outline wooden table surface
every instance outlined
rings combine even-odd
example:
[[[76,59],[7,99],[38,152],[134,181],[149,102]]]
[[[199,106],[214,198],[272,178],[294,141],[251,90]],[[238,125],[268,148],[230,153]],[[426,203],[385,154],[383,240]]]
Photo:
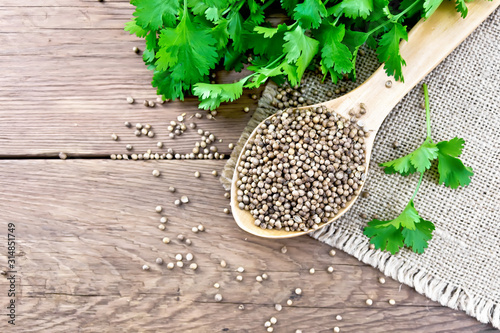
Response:
[[[127,1],[3,0],[0,9],[0,269],[7,271],[7,236],[9,223],[15,224],[16,248],[16,326],[7,323],[8,281],[0,278],[0,332],[267,332],[263,324],[273,316],[278,320],[273,332],[332,332],[335,326],[343,332],[483,332],[494,330],[459,311],[443,307],[390,278],[383,285],[378,282],[381,273],[338,250],[335,257],[328,256],[330,247],[306,236],[287,240],[267,240],[254,237],[238,229],[231,216],[222,213],[229,203],[217,178],[211,175],[212,170],[221,170],[227,160],[116,161],[109,158],[112,153],[126,153],[125,144],[132,144],[136,153],[152,150],[163,152],[169,147],[180,153],[189,153],[200,136],[192,129],[173,141],[167,134],[168,123],[185,111],[189,116],[197,112],[197,101],[193,98],[145,109],[141,101],[156,98],[155,90],[150,86],[151,74],[145,67],[140,57],[132,52],[132,46],[143,47],[143,41],[123,31],[123,26],[132,16],[133,8]],[[196,119],[197,127],[213,132],[223,143],[217,143],[220,152],[229,153],[228,143],[235,143],[256,106],[248,91],[238,103],[222,106],[216,120]],[[138,138],[123,125],[124,121],[150,123],[156,132],[156,138]],[[167,269],[166,263],[174,261],[175,254],[192,253],[199,269],[192,271],[186,259],[184,268]],[[169,220],[164,231],[158,229],[160,215],[154,211],[161,204]],[[239,75],[220,73],[217,78],[218,82],[229,82]],[[186,194],[191,202],[180,207],[174,206],[173,201]],[[245,267],[242,282],[236,281],[236,268]],[[191,246],[177,240],[179,233],[192,240]],[[269,280],[258,283],[254,277],[266,272]],[[206,232],[192,233],[191,227],[205,225]],[[138,102],[132,105],[125,103],[126,96],[133,96]],[[153,168],[162,171],[161,177],[152,177]],[[63,151],[70,157],[63,161],[57,157]],[[164,141],[164,149],[156,149],[156,141]],[[215,302],[214,297],[219,292],[223,297],[222,302]],[[119,135],[119,141],[111,141],[111,132]],[[300,296],[293,294],[296,287],[304,290]],[[325,271],[331,264],[335,268],[332,275]],[[252,108],[250,113],[241,112],[244,105]],[[171,243],[163,244],[162,237],[171,237]],[[164,265],[154,263],[159,256],[164,259]],[[221,259],[229,264],[225,269],[219,265]],[[364,303],[368,298],[374,300],[371,307]],[[277,302],[283,306],[282,312],[275,309]],[[397,305],[389,306],[388,299],[394,299]],[[193,175],[196,170],[203,175],[197,179]],[[317,269],[314,275],[309,274],[310,267]],[[175,194],[166,190],[175,185]],[[148,271],[141,269],[146,264],[152,268]],[[288,299],[294,300],[291,306],[285,305]],[[282,254],[283,245],[289,250]]]

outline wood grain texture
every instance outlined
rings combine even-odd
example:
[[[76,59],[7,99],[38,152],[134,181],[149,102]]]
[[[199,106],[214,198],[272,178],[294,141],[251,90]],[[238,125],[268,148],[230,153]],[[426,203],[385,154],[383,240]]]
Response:
[[[183,102],[176,101],[152,108],[142,106],[143,99],[156,100],[156,90],[151,85],[152,72],[147,70],[140,56],[132,52],[133,45],[143,49],[144,41],[123,31],[124,24],[132,17],[133,8],[127,1],[113,2],[80,2],[58,0],[50,3],[34,3],[29,6],[12,3],[0,9],[0,70],[3,74],[0,78],[0,157],[39,156],[55,156],[62,151],[71,156],[105,156],[114,153],[126,153],[125,145],[130,142],[138,153],[155,148],[156,141],[164,141],[166,145],[181,153],[190,153],[199,137],[194,130],[188,131],[177,140],[168,139],[167,124],[184,111],[189,115],[199,112],[197,98],[189,97]],[[217,145],[221,153],[229,153],[228,142],[236,142],[256,106],[256,102],[249,97],[254,93],[259,94],[262,89],[252,92],[247,89],[239,103],[223,105],[216,120],[196,120],[197,125],[223,139],[225,143]],[[150,123],[155,129],[156,137],[152,139],[137,138],[123,126],[124,121]],[[246,73],[226,73],[219,71],[216,82],[231,82]],[[110,135],[115,132],[123,137],[119,143],[110,140]],[[136,103],[132,105],[126,103],[127,95],[136,98]],[[251,113],[242,112],[244,106],[250,106]]]
[[[255,237],[240,230],[231,217],[221,211],[230,204],[217,180],[210,172],[222,168],[225,161],[145,161],[71,160],[0,160],[0,229],[3,234],[9,222],[16,224],[19,278],[18,309],[18,326],[24,332],[150,332],[162,330],[169,332],[222,332],[264,332],[264,322],[274,315],[279,319],[275,332],[292,332],[300,328],[307,332],[330,332],[334,326],[342,327],[343,332],[371,331],[376,332],[477,332],[490,329],[462,313],[443,307],[418,294],[412,289],[388,278],[386,284],[377,283],[380,272],[339,251],[335,258],[328,255],[329,247],[306,236],[293,239],[274,240]],[[195,272],[185,267],[168,270],[165,263],[174,262],[174,254],[192,252],[199,267]],[[179,207],[174,206],[173,200],[187,194],[191,202]],[[160,214],[168,217],[165,232],[158,229]],[[175,239],[179,233],[191,239],[193,244],[189,246]],[[201,223],[207,228],[205,232],[193,233],[190,228]],[[245,268],[242,283],[235,280],[239,265]],[[270,279],[259,284],[254,278],[265,271]],[[0,257],[0,269],[5,269],[6,255],[2,249]],[[223,296],[223,301],[217,304],[213,297],[219,291]],[[150,172],[155,168],[163,172],[159,178],[153,177]],[[285,308],[280,313],[274,310],[274,303],[281,303]],[[336,269],[332,275],[324,271],[330,264]],[[155,205],[162,205],[164,214],[155,213]],[[165,235],[171,238],[171,244],[163,244],[161,240]],[[294,295],[293,290],[299,286],[303,291],[301,296]],[[0,290],[7,288],[6,279],[0,279]],[[0,305],[8,300],[5,293],[0,293]],[[364,303],[368,297],[375,301],[370,308]],[[223,269],[218,263],[224,258],[229,266]],[[154,263],[158,256],[166,262],[161,266]],[[7,329],[6,321],[0,321],[0,331]],[[287,307],[285,301],[294,298],[293,307]],[[151,267],[150,272],[140,269],[145,263]],[[167,186],[176,186],[176,193],[170,193]],[[212,287],[215,281],[221,284],[220,291]],[[391,307],[387,301],[392,298],[398,303]],[[337,313],[345,318],[338,323],[335,319]],[[196,170],[203,174],[200,178],[193,177]],[[240,303],[245,305],[245,311],[236,309]],[[314,275],[308,274],[311,267],[317,269]],[[280,250],[284,245],[289,250],[283,254]]]

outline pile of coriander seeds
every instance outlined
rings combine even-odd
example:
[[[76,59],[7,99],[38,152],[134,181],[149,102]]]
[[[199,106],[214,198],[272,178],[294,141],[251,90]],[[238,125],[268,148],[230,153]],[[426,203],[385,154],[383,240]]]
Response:
[[[367,134],[356,122],[343,118],[334,112],[330,112],[325,106],[306,109],[290,109],[278,111],[275,116],[260,124],[256,131],[255,136],[248,141],[242,152],[237,169],[239,177],[237,184],[237,199],[239,208],[249,211],[255,220],[255,225],[265,229],[275,229],[289,231],[307,231],[318,228],[319,224],[326,222],[343,208],[358,194],[365,177],[365,145],[364,140]]]

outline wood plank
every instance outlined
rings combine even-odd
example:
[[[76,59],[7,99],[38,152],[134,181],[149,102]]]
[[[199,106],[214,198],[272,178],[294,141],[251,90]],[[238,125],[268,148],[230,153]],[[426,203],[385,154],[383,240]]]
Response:
[[[19,326],[31,331],[46,331],[57,332],[106,330],[110,324],[122,331],[152,331],[156,330],[200,332],[228,330],[242,332],[255,332],[263,329],[263,323],[274,315],[280,320],[275,330],[291,332],[301,327],[306,332],[328,332],[335,326],[343,326],[343,331],[406,332],[476,331],[491,328],[460,312],[443,307],[418,294],[412,289],[388,278],[385,284],[378,283],[379,272],[340,251],[334,258],[328,255],[329,247],[306,236],[278,241],[253,237],[238,228],[231,217],[221,212],[230,202],[223,197],[224,191],[210,171],[222,169],[224,161],[140,161],[82,160],[1,160],[0,165],[0,211],[5,212],[0,218],[0,229],[4,234],[8,223],[15,223],[17,241]],[[175,253],[193,253],[199,268],[194,272],[187,267],[170,270],[154,263],[155,258],[162,257],[165,262],[174,262]],[[165,232],[158,229],[160,215],[153,210],[160,204],[169,220]],[[294,305],[279,312],[272,310],[275,303],[285,304],[292,296]],[[222,303],[214,303],[215,282],[221,283]],[[176,208],[173,201],[183,195],[189,196],[189,203]],[[175,239],[180,232],[191,239],[193,244],[189,246]],[[242,283],[235,280],[239,265],[245,268]],[[192,233],[191,228],[201,223],[207,228],[205,232]],[[0,269],[6,269],[6,251],[1,250]],[[264,272],[269,275],[269,279],[260,284],[254,278]],[[157,178],[152,176],[151,171],[156,168],[163,173]],[[332,275],[324,271],[330,264],[336,269]],[[5,293],[0,293],[0,305],[8,301]],[[292,292],[298,286],[304,291],[300,297]],[[6,279],[0,279],[0,289],[6,290]],[[364,303],[368,297],[375,301],[370,308]],[[224,258],[229,266],[223,269],[218,263]],[[338,323],[333,317],[340,313],[345,319]],[[171,238],[170,244],[163,244],[161,239],[166,236]],[[140,269],[145,263],[151,267],[150,272]],[[386,301],[396,299],[397,306],[390,306]],[[176,186],[176,193],[170,193],[167,186]],[[236,310],[239,304],[245,304],[246,311]],[[314,275],[308,274],[311,266],[318,270]],[[195,179],[193,171],[200,171],[202,176]],[[0,328],[7,327],[6,321],[0,321]],[[280,252],[283,246],[287,247],[287,253]]]
[[[62,151],[71,156],[105,156],[114,153],[126,153],[125,146],[128,142],[135,147],[136,152],[144,152],[148,149],[154,149],[157,141],[166,141],[165,149],[170,147],[181,153],[190,153],[199,137],[194,130],[188,131],[178,140],[169,139],[166,129],[169,122],[182,113],[192,114],[198,111],[196,98],[187,98],[185,102],[173,102],[152,108],[146,108],[141,104],[144,99],[156,99],[156,90],[150,85],[152,72],[147,70],[140,57],[131,51],[134,45],[143,45],[144,41],[123,31],[124,24],[132,17],[133,7],[126,1],[101,4],[96,1],[92,3],[57,0],[50,3],[53,7],[0,7],[0,42],[3,46],[0,52],[0,105],[0,114],[2,118],[0,125],[0,157],[45,156],[56,156]],[[212,132],[225,141],[217,147],[222,153],[229,153],[228,143],[237,141],[251,114],[242,112],[243,106],[249,106],[253,112],[257,103],[249,97],[253,92],[247,90],[239,102],[222,106],[216,120],[201,119],[196,123],[203,129]],[[157,137],[153,139],[135,138],[132,133],[123,127],[123,121],[149,123],[154,126]],[[246,74],[218,72],[216,82],[230,82]],[[114,131],[123,138],[119,143],[110,140],[110,135]],[[138,101],[133,106],[125,102],[126,96],[133,96]]]

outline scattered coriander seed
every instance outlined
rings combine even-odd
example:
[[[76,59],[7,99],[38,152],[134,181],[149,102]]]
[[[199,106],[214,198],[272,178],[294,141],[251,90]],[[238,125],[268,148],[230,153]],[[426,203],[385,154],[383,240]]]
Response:
[[[201,224],[199,225],[198,225],[197,229],[199,229],[197,230],[201,232],[205,231],[205,227]]]
[[[389,299],[388,303],[391,305],[395,305],[396,303],[397,302],[393,299]]]
[[[258,275],[260,276],[256,276],[256,281],[258,282],[262,282],[263,281],[262,276]]]
[[[334,327],[333,332],[338,333],[340,332],[340,328],[338,327]]]
[[[165,101],[164,101],[162,97],[158,96],[156,99],[156,102],[159,104],[164,104]]]
[[[285,246],[284,245],[281,249],[281,253],[285,254],[286,252],[287,254],[287,247]]]
[[[242,275],[238,275],[237,277],[236,275],[236,280],[240,282],[243,280],[243,276]]]
[[[302,290],[300,288],[296,288],[295,291],[295,292],[297,295],[301,295],[302,294]]]
[[[164,224],[160,224],[159,226],[158,224],[158,229],[163,230],[167,229],[166,228]]]
[[[345,87],[341,87],[340,90],[342,93],[346,92],[346,88]]]
[[[227,264],[225,260],[221,260],[220,265],[223,269],[224,268],[227,267]]]
[[[229,143],[228,146],[228,148],[232,150],[233,148],[234,150],[234,144],[233,143]]]
[[[199,231],[197,227],[192,227],[192,229],[191,229],[193,233],[197,233]]]
[[[142,128],[141,130],[141,134],[146,135],[147,135],[149,131],[145,128]]]
[[[127,144],[126,146],[126,150],[130,150],[129,151],[133,149],[133,146],[131,144]]]
[[[156,134],[152,131],[148,131],[147,135],[149,138],[153,138],[155,135]]]
[[[333,273],[334,272],[334,268],[331,266],[330,265],[327,269],[328,274],[329,273]]]
[[[250,111],[249,107],[244,107],[243,110],[246,114],[247,113]]]
[[[194,256],[192,253],[187,253],[186,256],[186,260],[189,261],[193,260]]]
[[[244,310],[245,308],[246,307],[242,304],[241,303],[238,307],[239,310]]]
[[[163,243],[165,244],[169,244],[170,243],[170,239],[168,237],[164,237],[162,240]]]
[[[374,244],[370,244],[369,247],[372,251],[373,250],[375,249],[375,245]]]
[[[282,309],[282,305],[278,303],[279,304],[275,304],[275,310],[277,311],[281,311]]]
[[[195,177],[198,178],[201,176],[200,172],[196,171],[194,174]]]
[[[127,103],[132,104],[134,103],[134,98],[133,98],[130,96],[129,95],[126,99]],[[128,125],[127,127],[129,127]]]
[[[370,194],[369,193],[368,191],[363,191],[361,195],[363,199],[364,198],[368,198]]]
[[[163,142],[159,141],[161,142],[157,142],[157,146],[158,148],[162,148],[163,146]]]
[[[294,305],[293,304],[293,301],[290,299],[287,300],[287,305],[290,306]]]
[[[179,206],[181,205],[181,201],[177,199],[177,200],[174,201],[174,205]]]
[[[134,53],[138,54],[140,51],[141,50],[137,47],[135,45],[132,49]]]
[[[135,127],[137,128],[135,129],[141,130],[143,127],[144,126],[140,123],[136,123]]]
[[[389,80],[385,82],[385,87],[387,88],[391,88],[392,86],[392,82],[393,81]]]
[[[149,105],[149,101],[148,100],[144,100],[143,103],[144,106],[148,107]]]
[[[209,120],[213,119],[214,117],[213,118],[212,114],[207,114],[206,118]]]
[[[271,325],[272,325],[270,321],[266,321],[264,324],[265,327],[271,327]]]
[[[167,268],[169,269],[173,269],[175,266],[176,265],[172,262],[171,262],[167,264]]]
[[[60,152],[58,156],[59,156],[59,158],[63,160],[67,159],[67,154],[63,153],[65,152]],[[111,158],[113,159],[112,155],[115,155],[113,154],[112,153]]]
[[[183,258],[182,254],[177,254],[176,253],[175,258],[177,261],[181,261]]]
[[[268,327],[267,330],[267,332],[273,332],[274,330],[274,328],[272,327]]]
[[[162,211],[162,206],[158,206],[160,205],[156,206],[155,210],[157,213],[161,213]]]
[[[309,271],[310,274],[315,274],[315,269],[313,268],[312,267]]]
[[[242,267],[238,267],[237,270],[239,273],[242,273],[246,270]]]
[[[195,270],[199,267],[198,266],[196,263],[191,263],[189,267],[190,269]]]
[[[184,121],[184,116],[180,115],[178,116],[177,117],[177,121],[182,122]]]
[[[273,324],[273,325],[277,323],[277,318],[273,317],[271,317],[270,320],[271,324]],[[279,309],[278,311],[280,311]]]
[[[364,302],[369,306],[371,306],[373,304],[373,300],[372,299],[368,299]]]
[[[167,223],[168,219],[167,217],[163,216],[160,218],[160,222],[164,224],[165,223]]]
[[[182,268],[184,265],[182,261],[177,261],[176,265],[178,266],[176,267]]]
[[[118,135],[114,133],[112,134],[111,135],[112,140],[117,141],[119,137],[118,136]]]
[[[230,210],[228,208],[224,208],[224,210],[223,210],[225,214],[230,214]]]
[[[217,289],[221,288],[220,287],[220,284],[218,283],[214,283],[213,287]]]
[[[171,186],[169,187],[169,191],[173,193],[173,191],[174,193],[176,189],[174,188],[176,187]]]
[[[177,234],[177,239],[181,241],[184,241],[185,240],[185,236],[183,234],[179,234],[178,236]]]
[[[365,213],[360,213],[360,217],[363,219],[366,219],[367,218],[367,214]]]
[[[230,192],[226,192],[225,194],[224,192],[224,196],[226,199],[230,199]]]
[[[386,279],[383,277],[379,277],[379,279],[378,280],[380,284],[385,284],[386,283]]]
[[[163,263],[163,259],[161,258],[156,258],[155,262],[159,265],[162,265]]]
[[[116,160],[117,159],[117,155],[115,154],[111,154],[110,157],[112,160]],[[60,157],[62,156],[60,155],[64,153],[61,153],[60,152],[59,157],[62,159],[65,159],[67,156],[64,155],[66,154],[62,155],[63,158]]]
[[[194,116],[198,119],[200,119],[204,116],[200,113],[195,113],[195,115]]]
[[[213,176],[217,177],[218,175],[218,171],[217,170],[213,170],[212,173]]]
[[[190,244],[191,246],[192,242],[190,239],[186,239],[185,242],[185,244],[189,246]]]
[[[182,196],[180,200],[181,200],[182,203],[189,203],[189,198],[186,196]]]
[[[149,101],[148,102],[148,106],[151,107],[155,107],[155,102],[151,100]]]
[[[341,321],[343,319],[341,315],[337,315],[336,318],[337,321]]]
[[[400,144],[397,140],[392,143],[392,147],[395,148],[395,149],[400,147]]]
[[[303,331],[299,329],[298,329],[294,332],[297,333],[303,333]]]
[[[255,100],[259,97],[255,94],[252,94],[251,97],[254,101]]]
[[[134,132],[135,136],[137,136],[138,137],[142,135],[142,132],[139,130],[135,130]]]
[[[116,157],[116,159],[120,160],[124,157],[120,154],[117,154]]]
[[[143,265],[142,268],[142,269],[147,271],[148,270],[151,268],[147,265]]]
[[[268,278],[268,274],[264,273],[260,276],[262,276],[263,280],[267,280]]]
[[[336,255],[336,251],[333,249],[332,248],[329,252],[329,255],[333,257],[334,256]]]
[[[131,158],[134,160],[137,160],[138,159],[138,155],[136,154],[131,154]]]
[[[222,295],[220,294],[216,294],[214,297],[215,301],[217,302],[221,302],[222,300]]]

